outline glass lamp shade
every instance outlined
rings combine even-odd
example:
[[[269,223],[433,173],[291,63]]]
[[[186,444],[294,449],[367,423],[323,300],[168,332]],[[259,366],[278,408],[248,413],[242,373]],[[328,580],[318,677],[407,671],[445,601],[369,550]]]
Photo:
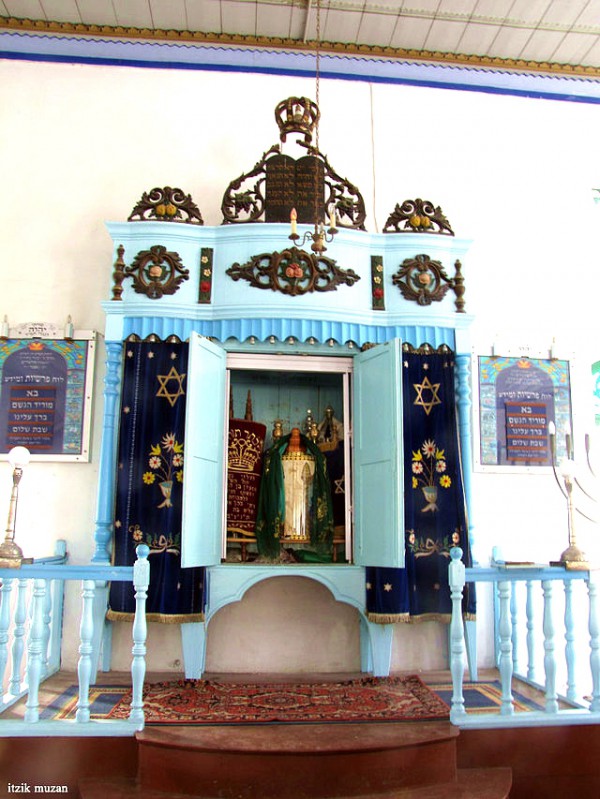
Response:
[[[16,446],[11,449],[8,454],[8,460],[13,468],[24,468],[29,464],[31,455],[28,449],[23,446]]]

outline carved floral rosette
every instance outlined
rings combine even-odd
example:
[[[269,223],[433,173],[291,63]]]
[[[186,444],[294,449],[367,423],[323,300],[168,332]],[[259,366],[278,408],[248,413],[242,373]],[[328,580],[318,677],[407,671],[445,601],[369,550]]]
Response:
[[[429,305],[433,302],[442,300],[449,289],[454,287],[454,280],[448,276],[441,262],[433,260],[426,254],[420,254],[413,258],[405,259],[397,273],[392,276],[393,283],[398,286],[404,298],[424,306]]]
[[[133,288],[136,293],[144,294],[151,299],[159,299],[164,295],[172,295],[178,290],[181,283],[189,278],[189,270],[183,267],[179,254],[175,252],[169,252],[163,245],[154,245],[148,250],[140,251],[133,260],[132,264],[124,269],[124,277],[133,277]]]
[[[319,256],[294,247],[279,252],[267,253],[253,256],[249,262],[243,265],[235,263],[225,272],[235,281],[242,279],[246,280],[255,288],[268,289],[292,296],[296,296],[314,292],[336,291],[338,286],[343,284],[351,286],[361,278],[352,270],[344,270],[338,267],[335,261],[322,255]]]

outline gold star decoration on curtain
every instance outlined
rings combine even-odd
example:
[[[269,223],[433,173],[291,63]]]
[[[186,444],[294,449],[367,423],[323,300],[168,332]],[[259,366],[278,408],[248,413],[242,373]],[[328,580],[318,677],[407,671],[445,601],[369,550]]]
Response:
[[[163,397],[167,399],[172,407],[174,406],[180,396],[184,396],[183,384],[186,374],[179,374],[173,366],[167,375],[156,375],[160,385],[155,397]],[[175,390],[168,391],[168,384],[173,381],[176,385]]]
[[[440,387],[440,383],[432,384],[427,376],[425,377],[421,384],[412,384],[417,393],[417,397],[414,402],[414,406],[422,406],[428,416],[435,405],[442,404],[438,394]],[[425,396],[423,392],[427,392]]]

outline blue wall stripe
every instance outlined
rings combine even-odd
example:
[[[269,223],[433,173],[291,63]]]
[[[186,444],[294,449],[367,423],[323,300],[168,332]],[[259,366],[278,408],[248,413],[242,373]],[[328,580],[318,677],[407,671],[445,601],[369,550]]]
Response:
[[[27,34],[18,32],[0,32],[0,57],[13,60],[185,70],[192,70],[306,77],[314,75],[314,53],[279,51],[264,48],[232,47],[147,41],[137,42],[76,37]],[[320,74],[323,78],[454,90],[594,104],[600,104],[600,80],[576,76],[522,73],[499,69],[394,60],[376,56],[368,57],[322,53]]]

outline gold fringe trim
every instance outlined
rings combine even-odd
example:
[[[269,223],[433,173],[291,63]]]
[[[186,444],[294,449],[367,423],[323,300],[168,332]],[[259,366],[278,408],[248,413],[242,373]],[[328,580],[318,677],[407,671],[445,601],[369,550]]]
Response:
[[[367,613],[367,617],[368,621],[380,624],[401,623],[409,623],[410,618],[408,613],[400,614]]]
[[[189,31],[153,29],[26,19],[11,17],[0,17],[0,28],[46,34],[51,33],[69,35],[164,41],[190,42],[213,45],[257,47],[314,52],[318,43],[311,41],[301,41],[289,38]],[[547,73],[564,76],[600,79],[600,67],[564,64],[553,62],[542,62],[436,51],[395,48],[387,46],[371,45],[324,41],[319,44],[320,51],[348,55],[444,64],[476,68],[487,68],[497,71],[506,70],[529,73]]]
[[[203,613],[193,614],[181,614],[173,615],[157,613],[147,613],[146,620],[150,622],[158,622],[166,624],[179,624],[205,622],[205,618]],[[106,613],[106,618],[110,621],[124,621],[133,622],[134,618],[134,613],[121,612],[110,610]]]
[[[380,624],[400,623],[409,624],[415,624],[427,622],[439,622],[449,624],[452,618],[450,614],[424,614],[416,616],[412,616],[408,613],[390,614],[373,613],[367,612],[367,617],[368,621]],[[462,615],[465,621],[476,621],[476,614],[467,613]]]

